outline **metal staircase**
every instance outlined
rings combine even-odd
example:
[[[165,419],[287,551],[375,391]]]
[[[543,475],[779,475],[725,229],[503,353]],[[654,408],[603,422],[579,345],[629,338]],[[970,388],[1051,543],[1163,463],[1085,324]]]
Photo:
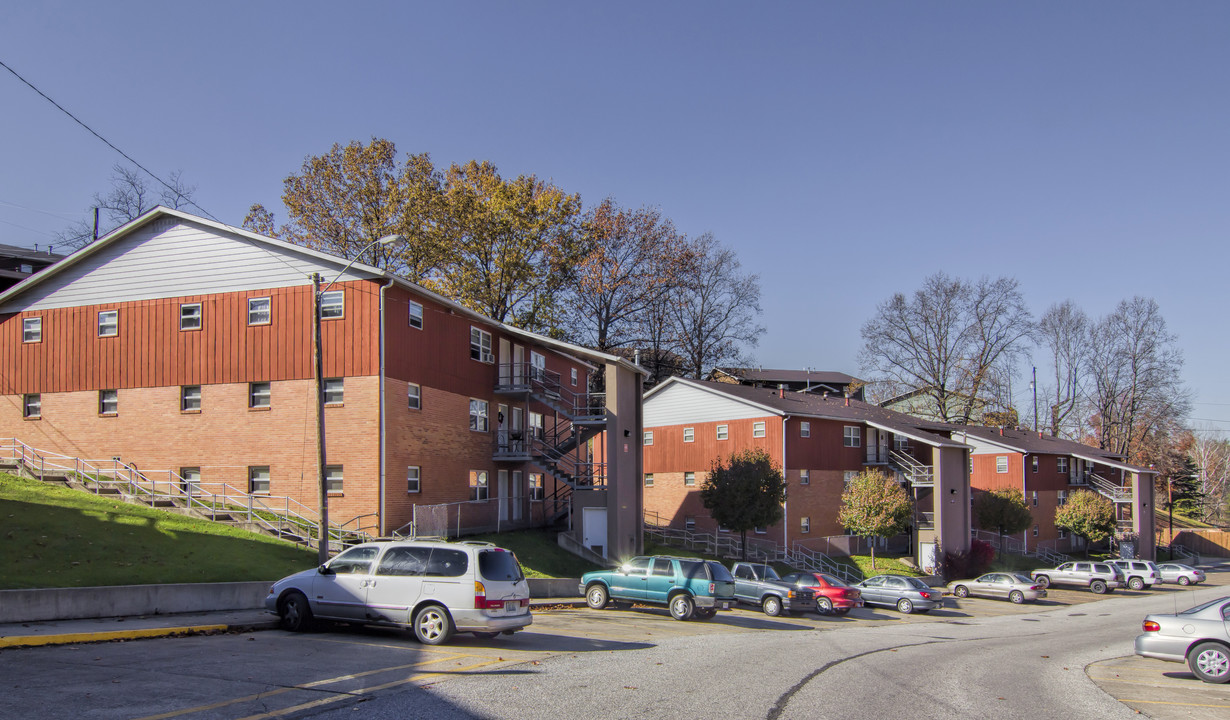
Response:
[[[1089,485],[1097,492],[1108,498],[1114,503],[1131,503],[1133,498],[1132,488],[1120,486],[1094,473],[1090,472],[1088,475]]]
[[[224,483],[204,482],[186,479],[173,470],[141,470],[117,456],[106,460],[89,460],[33,448],[14,438],[0,439],[0,470],[102,496],[107,496],[129,504],[148,506],[212,521],[221,522],[305,546],[314,546],[318,539],[319,517],[316,511],[288,497],[253,494]],[[339,524],[329,523],[329,550],[335,553],[350,545],[372,539],[364,515]]]
[[[934,466],[926,465],[911,456],[893,449],[889,454],[889,465],[903,476],[908,484],[915,487],[934,487]]]

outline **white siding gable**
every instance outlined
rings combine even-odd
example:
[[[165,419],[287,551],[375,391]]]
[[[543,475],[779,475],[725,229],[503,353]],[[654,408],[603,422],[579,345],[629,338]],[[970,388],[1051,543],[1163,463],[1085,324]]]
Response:
[[[11,312],[273,288],[310,284],[310,273],[320,272],[325,283],[331,281],[345,263],[331,264],[310,255],[175,218],[161,218],[136,229],[87,258],[64,269],[4,304],[0,312]],[[341,280],[359,279],[371,275],[352,269]]]
[[[727,395],[676,382],[651,396],[644,401],[644,428],[662,426],[764,417],[778,414],[766,408],[745,402]]]

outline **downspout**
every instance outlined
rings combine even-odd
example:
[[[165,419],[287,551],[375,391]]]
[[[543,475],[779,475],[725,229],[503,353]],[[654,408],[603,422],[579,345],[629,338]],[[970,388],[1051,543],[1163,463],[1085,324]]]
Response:
[[[1022,496],[1028,507],[1029,497],[1026,490],[1027,486],[1027,478],[1026,461],[1029,457],[1029,453],[1022,453]],[[1028,539],[1031,533],[1031,528],[1027,528],[1023,534],[1023,549],[1028,553]]]
[[[782,460],[782,465],[783,477],[786,487],[784,490],[783,509],[783,543],[787,553],[790,549],[788,535],[789,522],[788,519],[786,491],[788,490],[788,476],[786,456],[787,423],[790,415],[783,415]]]
[[[386,537],[386,453],[387,449],[386,432],[386,408],[387,404],[385,395],[386,383],[386,326],[385,322],[386,302],[386,291],[394,284],[394,278],[389,278],[387,282],[380,287],[379,300],[379,382],[379,453],[378,464],[379,482],[378,486],[379,502],[379,519],[378,532],[380,537]]]

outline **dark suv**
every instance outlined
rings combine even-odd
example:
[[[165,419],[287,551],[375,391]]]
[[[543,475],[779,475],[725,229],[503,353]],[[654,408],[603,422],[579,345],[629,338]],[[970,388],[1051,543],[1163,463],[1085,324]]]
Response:
[[[645,604],[666,606],[675,619],[680,620],[712,618],[718,609],[730,609],[734,600],[734,577],[721,563],[693,558],[662,556],[642,557],[634,558],[615,569],[589,572],[582,576],[579,589],[591,609],[603,609],[611,600]]]

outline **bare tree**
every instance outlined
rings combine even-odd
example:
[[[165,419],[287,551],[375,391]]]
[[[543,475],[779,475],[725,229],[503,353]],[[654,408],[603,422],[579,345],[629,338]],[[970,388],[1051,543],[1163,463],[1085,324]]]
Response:
[[[1053,305],[1044,313],[1037,326],[1037,342],[1048,350],[1053,384],[1046,385],[1046,392],[1041,393],[1043,414],[1049,423],[1049,434],[1055,437],[1060,436],[1063,427],[1077,410],[1082,396],[1082,385],[1084,373],[1088,363],[1089,335],[1089,320],[1083,311],[1069,300]]]
[[[100,237],[133,220],[159,205],[175,209],[191,205],[196,186],[188,185],[184,182],[180,171],[171,172],[167,183],[154,192],[139,170],[116,164],[113,168],[110,190],[105,194],[95,193],[93,197],[94,205],[105,219],[105,224],[100,223],[98,233]],[[79,249],[91,243],[96,237],[92,218],[74,223],[57,235],[58,242]]]
[[[1202,513],[1202,520],[1221,523],[1225,521],[1230,507],[1230,442],[1223,438],[1216,438],[1212,429],[1192,431],[1187,448],[1188,457],[1197,468],[1200,492],[1206,501]]]
[[[1175,344],[1176,337],[1168,331],[1158,305],[1152,298],[1137,297],[1121,302],[1116,310],[1093,325],[1090,334],[1090,400],[1095,432],[1099,447],[1127,457],[1134,462],[1148,463],[1148,458],[1141,454],[1149,434],[1171,431],[1190,408],[1190,394],[1182,384],[1180,374],[1183,363],[1182,353]]]
[[[684,275],[685,279],[668,307],[675,333],[678,352],[683,358],[687,372],[697,379],[715,365],[743,359],[749,347],[754,347],[765,329],[755,322],[761,312],[759,276],[741,274],[741,264],[733,251],[724,247],[707,232],[689,243],[693,259]]]
[[[927,278],[910,299],[900,292],[878,307],[876,315],[861,328],[864,345],[860,355],[864,369],[891,386],[923,390],[934,402],[937,417],[946,422],[969,423],[976,410],[999,398],[1008,385],[1013,365],[1034,328],[1016,280],[1004,277],[968,282],[939,272]]]

